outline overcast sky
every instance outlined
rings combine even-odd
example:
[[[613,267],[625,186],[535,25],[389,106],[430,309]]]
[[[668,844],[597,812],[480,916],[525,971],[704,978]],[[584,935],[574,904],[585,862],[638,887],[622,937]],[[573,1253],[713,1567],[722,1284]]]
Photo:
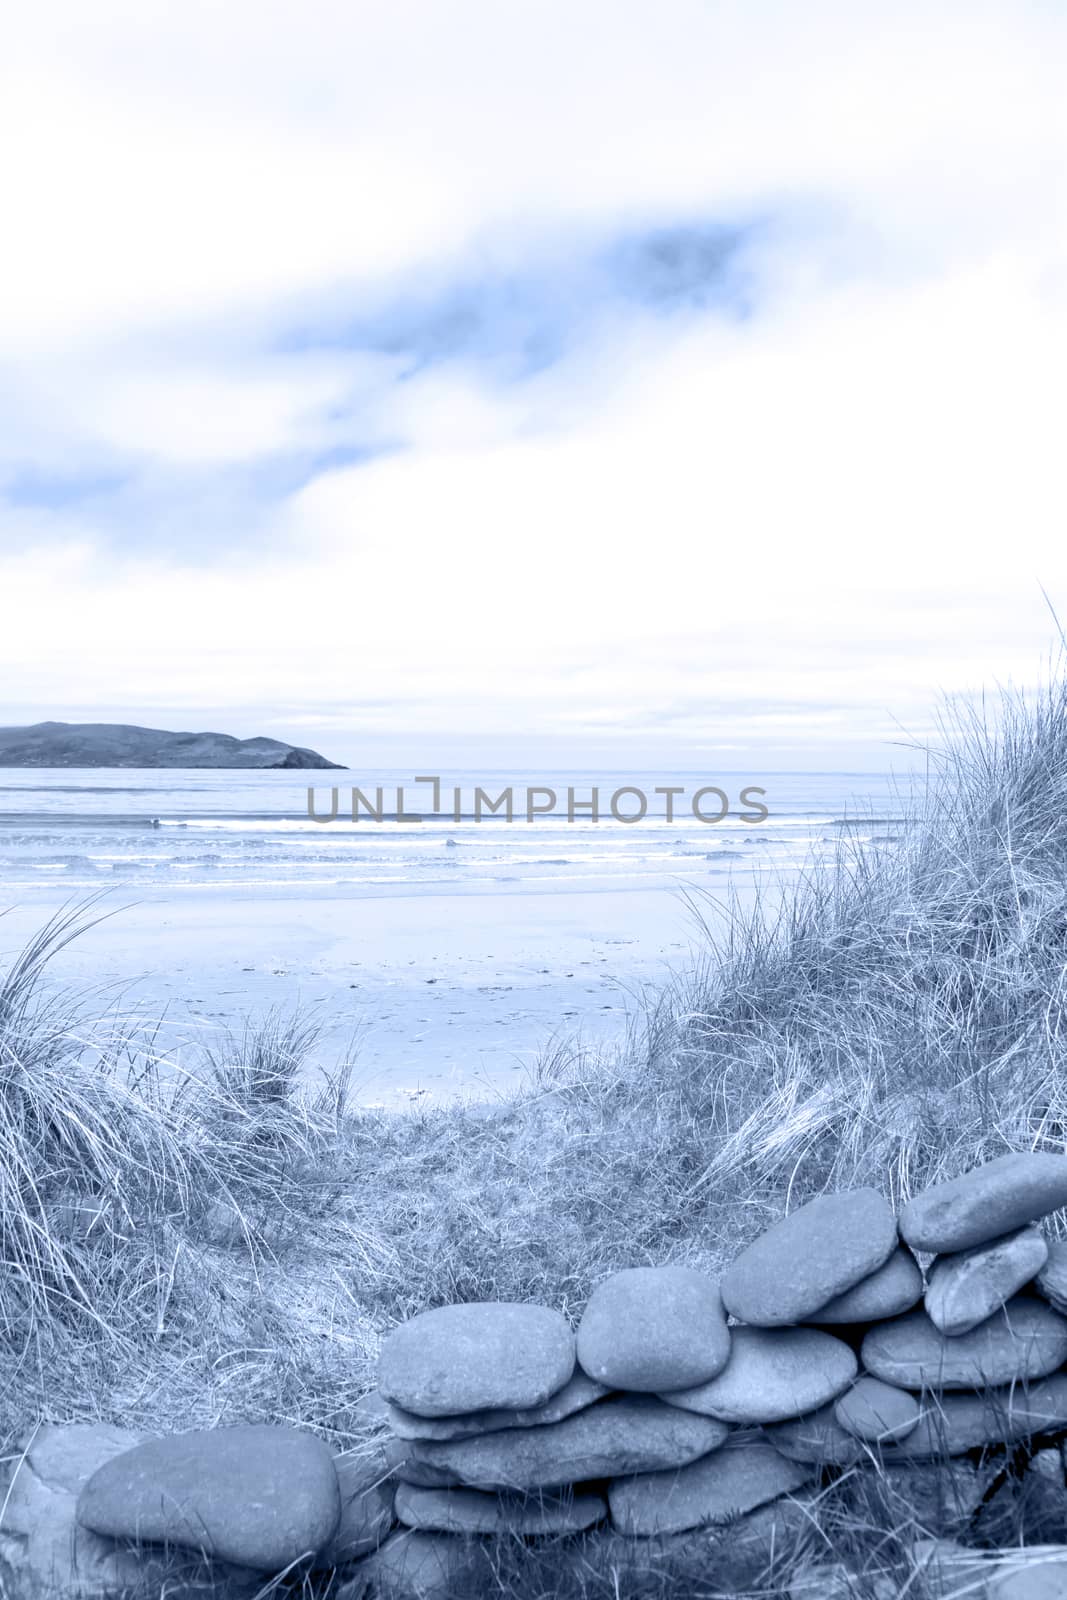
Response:
[[[650,0],[168,0],[37,2],[7,15],[0,73],[4,245],[0,258],[0,721],[119,720],[291,738],[358,765],[782,767],[885,767],[894,740],[928,737],[939,693],[1039,676],[1055,633],[1041,585],[1067,618],[1064,444],[1067,11],[1049,3]]]

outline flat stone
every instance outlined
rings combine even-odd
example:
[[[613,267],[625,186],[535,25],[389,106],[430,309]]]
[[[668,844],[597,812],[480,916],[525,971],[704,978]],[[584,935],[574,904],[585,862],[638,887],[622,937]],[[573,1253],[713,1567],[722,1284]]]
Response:
[[[1038,1274],[1048,1258],[1048,1247],[1039,1229],[1030,1225],[993,1242],[937,1258],[928,1271],[924,1305],[931,1320],[943,1333],[954,1336],[965,1333],[989,1317]]]
[[[898,1246],[883,1265],[844,1293],[835,1297],[806,1320],[822,1325],[843,1325],[880,1321],[900,1315],[917,1305],[923,1294],[923,1279],[921,1271],[911,1252]]]
[[[470,1487],[530,1490],[555,1487],[630,1473],[664,1470],[685,1465],[721,1445],[729,1432],[724,1423],[667,1405],[655,1397],[634,1395],[605,1400],[558,1423],[530,1429],[517,1429],[456,1441],[411,1441],[410,1448],[415,1459],[448,1472]]]
[[[338,1526],[341,1508],[338,1480],[330,1450],[312,1434],[284,1426],[249,1425],[184,1433],[148,1440],[106,1462],[89,1478],[78,1498],[77,1517],[81,1526],[113,1538],[168,1543],[267,1572],[277,1571],[326,1544]]]
[[[1045,1152],[1009,1153],[953,1179],[924,1190],[907,1203],[900,1215],[900,1232],[905,1241],[917,1249],[939,1253],[956,1252],[995,1240],[1067,1204],[1067,1157]]]
[[[1010,1384],[1001,1389],[989,1388],[980,1393],[949,1392],[924,1398],[918,1425],[908,1436],[883,1451],[884,1461],[958,1456],[975,1449],[1014,1442],[1033,1436],[1067,1428],[1067,1373],[1058,1373],[1028,1385]]]
[[[1067,1321],[1038,1299],[1017,1297],[977,1327],[959,1336],[945,1336],[923,1311],[915,1311],[898,1320],[869,1330],[861,1344],[862,1365],[872,1374],[900,1387],[914,1389],[968,1389],[1045,1376],[1067,1361]]]
[[[869,1376],[862,1376],[857,1383],[837,1400],[834,1411],[836,1419],[845,1430],[860,1439],[877,1444],[885,1444],[904,1438],[915,1430],[920,1421],[921,1406],[913,1394]]]
[[[722,1277],[721,1290],[725,1308],[742,1322],[757,1326],[774,1327],[811,1320],[815,1313],[883,1266],[898,1243],[895,1217],[883,1197],[872,1188],[862,1188],[818,1197],[778,1222],[739,1255]]]
[[[356,1581],[360,1597],[369,1591],[378,1600],[453,1600],[461,1583],[474,1581],[476,1575],[484,1576],[487,1594],[492,1579],[484,1551],[466,1539],[405,1529],[391,1535],[376,1553],[362,1561]]]
[[[386,1400],[420,1416],[437,1417],[501,1407],[516,1410],[542,1406],[570,1380],[575,1369],[575,1342],[572,1330],[563,1315],[545,1306],[505,1302],[474,1302],[443,1306],[422,1312],[393,1330],[383,1344],[379,1361],[379,1390]]]
[[[428,1489],[402,1485],[397,1489],[396,1510],[398,1520],[411,1528],[448,1533],[501,1534],[516,1536],[579,1532],[600,1522],[607,1516],[607,1503],[602,1495],[591,1493],[557,1494],[553,1495],[504,1493],[496,1494],[475,1489]]]
[[[1023,1550],[1005,1555],[998,1562],[987,1584],[987,1600],[1067,1600],[1067,1544],[1033,1545]]]
[[[843,1392],[854,1380],[858,1366],[855,1354],[845,1342],[817,1329],[793,1327],[768,1329],[743,1326],[731,1328],[731,1351],[727,1364],[716,1378],[693,1388],[660,1395],[669,1404],[725,1421],[743,1425],[769,1423],[809,1413]]]
[[[1035,1285],[1039,1293],[1060,1313],[1067,1315],[1067,1240],[1056,1239],[1047,1242],[1048,1254],[1046,1262],[1036,1276]]]
[[[811,1479],[812,1471],[806,1464],[789,1461],[763,1440],[729,1444],[679,1470],[644,1473],[615,1479],[608,1486],[608,1499],[615,1528],[627,1535],[652,1536],[727,1522],[796,1489]]]
[[[314,1565],[320,1569],[336,1567],[365,1555],[379,1547],[393,1526],[395,1486],[391,1477],[385,1450],[379,1447],[369,1451],[357,1451],[334,1457],[341,1502],[340,1520],[333,1536],[318,1550]]]
[[[509,1428],[539,1426],[562,1420],[611,1393],[609,1388],[577,1370],[571,1380],[542,1406],[521,1410],[495,1409],[447,1417],[423,1418],[386,1403],[388,1419],[395,1436],[405,1439],[451,1440],[499,1431]]]
[[[416,1460],[412,1453],[416,1446],[415,1441],[388,1438],[384,1441],[383,1450],[391,1480],[400,1483],[406,1483],[421,1487],[461,1487],[460,1480],[452,1474],[423,1461]]]
[[[765,1427],[764,1436],[780,1454],[792,1461],[822,1466],[847,1466],[872,1459],[868,1447],[857,1436],[843,1428],[837,1419],[834,1404],[828,1404],[804,1417],[793,1419]]]
[[[702,1272],[684,1266],[638,1267],[617,1272],[595,1288],[577,1328],[577,1360],[586,1374],[611,1388],[654,1393],[664,1390],[686,1388],[713,1378],[725,1365],[730,1352],[730,1339],[717,1281]]]

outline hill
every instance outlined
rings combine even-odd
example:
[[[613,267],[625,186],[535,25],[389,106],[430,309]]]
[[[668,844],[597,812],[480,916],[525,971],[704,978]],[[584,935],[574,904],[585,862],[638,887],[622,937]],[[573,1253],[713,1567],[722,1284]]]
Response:
[[[47,721],[22,727],[0,727],[0,767],[113,767],[311,769],[344,769],[314,751],[265,737],[245,739],[213,732],[175,732],[118,724],[84,724]]]

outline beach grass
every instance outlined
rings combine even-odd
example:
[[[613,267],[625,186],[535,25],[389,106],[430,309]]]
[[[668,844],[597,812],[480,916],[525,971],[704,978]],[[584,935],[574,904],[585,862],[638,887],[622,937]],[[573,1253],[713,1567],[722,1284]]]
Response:
[[[395,1114],[350,1105],[351,1062],[310,1098],[299,1067],[313,1039],[306,1019],[273,1016],[196,1063],[159,1059],[150,1028],[50,985],[48,958],[98,914],[98,906],[75,907],[46,927],[0,984],[0,1331],[7,1350],[0,1416],[8,1456],[37,1421],[99,1419],[153,1432],[250,1419],[309,1425],[341,1449],[366,1439],[357,1400],[373,1386],[378,1341],[396,1322],[434,1304],[484,1298],[545,1301],[576,1319],[598,1278],[619,1267],[678,1261],[717,1271],[782,1212],[825,1190],[873,1183],[897,1206],[920,1187],[1011,1149],[1067,1150],[1067,679],[1058,675],[1036,696],[1008,694],[947,716],[900,838],[888,849],[844,833],[835,858],[745,913],[735,908],[700,966],[631,1020],[626,1043],[608,1056],[558,1046],[517,1098]],[[950,1462],[917,1474],[918,1500],[887,1474],[847,1473],[823,1486],[753,1592],[783,1594],[806,1561],[855,1556],[869,1568],[858,1595],[882,1572],[913,1596],[934,1593],[909,1554],[915,1536],[952,1530]],[[714,1560],[666,1544],[643,1574],[613,1563],[586,1538],[540,1547],[505,1538],[469,1592],[517,1596],[719,1594]],[[974,1521],[970,1537],[1004,1544],[1041,1534],[1041,1508],[1008,1487]],[[331,1579],[303,1579],[302,1593],[326,1596]]]

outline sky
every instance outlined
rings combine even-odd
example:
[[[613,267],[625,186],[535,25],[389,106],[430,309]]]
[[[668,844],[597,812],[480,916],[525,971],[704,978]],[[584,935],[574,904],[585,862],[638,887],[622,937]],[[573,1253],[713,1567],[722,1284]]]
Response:
[[[1043,677],[1067,608],[1062,375],[1067,366],[1066,11],[1056,3],[631,0],[211,0],[40,0],[9,15],[0,67],[0,164],[6,237],[0,263],[0,722],[117,721],[288,738],[351,764],[421,771],[443,766],[883,769],[934,738],[941,697]]]

